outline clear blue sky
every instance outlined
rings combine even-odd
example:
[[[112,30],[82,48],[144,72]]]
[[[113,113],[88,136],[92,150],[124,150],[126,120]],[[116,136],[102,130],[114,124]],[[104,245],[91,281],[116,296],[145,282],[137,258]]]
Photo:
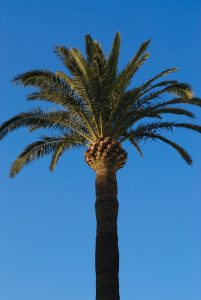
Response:
[[[1,186],[0,211],[0,300],[67,300],[95,299],[94,248],[95,244],[94,183],[95,175],[84,162],[83,152],[68,152],[60,161],[54,173],[48,172],[49,157],[40,160],[27,167],[13,180],[8,178],[10,164],[26,144],[36,139],[38,134],[30,135],[25,128],[11,135],[0,143],[0,180]],[[151,57],[140,71],[133,83],[138,84],[168,67],[178,66],[179,70],[173,77],[191,83],[197,96],[201,96],[201,56],[201,2],[197,0],[141,1],[100,1],[86,0],[68,1],[64,0],[50,1],[1,0],[0,7],[0,123],[21,111],[25,111],[39,103],[29,103],[25,100],[29,90],[22,87],[14,87],[10,82],[13,77],[22,72],[35,69],[65,70],[52,50],[56,44],[84,49],[84,34],[89,33],[101,43],[107,53],[116,31],[120,31],[122,38],[120,68],[126,64],[141,43],[148,38],[152,38],[150,49]],[[127,165],[118,173],[120,211],[119,218],[120,266],[121,300],[201,300],[201,157],[201,136],[187,131],[175,132],[174,138],[192,154],[195,163],[189,168],[175,151],[159,142],[143,145],[144,159],[141,159],[132,147],[128,146],[129,157]],[[201,110],[194,109],[198,117],[196,122],[201,122]]]

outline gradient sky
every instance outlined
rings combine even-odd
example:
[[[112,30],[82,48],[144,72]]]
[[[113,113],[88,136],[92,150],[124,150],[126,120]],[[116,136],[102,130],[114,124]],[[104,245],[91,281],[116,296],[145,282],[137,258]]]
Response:
[[[78,300],[95,298],[94,250],[95,243],[94,184],[95,175],[84,162],[83,151],[67,152],[59,162],[54,174],[48,171],[50,157],[44,158],[28,166],[13,180],[8,177],[10,164],[27,143],[37,140],[37,134],[29,134],[25,128],[12,134],[0,143],[0,180],[1,186],[0,211],[0,300]],[[84,35],[88,33],[101,42],[106,52],[109,51],[115,32],[120,31],[122,38],[120,68],[124,66],[138,48],[140,44],[148,38],[152,39],[150,49],[151,56],[133,81],[133,85],[137,85],[166,68],[178,65],[179,71],[171,77],[191,83],[197,96],[201,96],[200,58],[201,48],[201,2],[196,0],[144,1],[104,1],[81,0],[73,1],[63,0],[51,1],[0,0],[0,123],[19,112],[40,105],[40,102],[28,103],[25,96],[31,91],[20,86],[14,87],[10,80],[19,73],[34,69],[65,70],[53,51],[55,45],[64,45],[70,47],[77,47],[84,51]],[[121,300],[201,300],[201,294],[201,155],[201,135],[183,130],[175,132],[174,138],[192,154],[194,161],[193,167],[188,167],[175,151],[159,142],[142,145],[144,156],[143,160],[130,145],[125,146],[129,153],[128,163],[118,174],[120,211],[119,217],[120,275]],[[201,122],[201,109],[192,109],[198,116],[196,122]],[[46,107],[43,102],[40,107]]]

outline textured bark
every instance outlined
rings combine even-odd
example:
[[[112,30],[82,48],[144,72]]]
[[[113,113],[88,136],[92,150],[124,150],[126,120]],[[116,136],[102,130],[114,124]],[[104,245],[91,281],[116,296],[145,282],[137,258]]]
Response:
[[[112,168],[102,166],[96,170],[96,206],[95,204],[97,224],[96,247],[96,300],[120,300],[119,291],[119,279],[118,275],[119,269],[119,259],[118,242],[117,227],[118,207],[117,192],[116,171]]]

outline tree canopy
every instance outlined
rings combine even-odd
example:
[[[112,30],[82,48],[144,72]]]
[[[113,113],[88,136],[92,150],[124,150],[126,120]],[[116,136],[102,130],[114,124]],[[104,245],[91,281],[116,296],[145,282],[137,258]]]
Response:
[[[160,140],[173,147],[188,164],[192,164],[192,159],[185,149],[162,135],[166,131],[172,131],[176,128],[186,128],[201,133],[201,126],[188,122],[164,121],[165,114],[183,115],[194,119],[194,114],[187,109],[183,105],[201,106],[201,99],[193,97],[193,90],[189,84],[175,80],[165,80],[161,78],[176,71],[175,67],[163,71],[138,86],[134,87],[131,81],[135,74],[149,56],[147,50],[150,40],[145,41],[123,70],[118,71],[118,64],[120,49],[120,34],[116,33],[110,53],[106,56],[100,44],[89,35],[85,35],[86,55],[84,55],[76,48],[69,49],[63,46],[56,46],[55,52],[68,70],[68,75],[60,71],[54,73],[47,70],[33,70],[19,75],[13,80],[16,84],[20,84],[37,88],[37,90],[29,95],[27,99],[32,101],[37,100],[47,101],[58,105],[58,109],[50,109],[44,110],[37,108],[18,114],[2,124],[0,128],[0,135],[1,139],[14,130],[23,127],[28,127],[31,132],[40,129],[56,129],[56,135],[43,136],[37,141],[27,146],[12,165],[10,174],[13,178],[26,164],[47,154],[53,153],[49,169],[53,171],[58,160],[65,150],[77,147],[86,147],[102,137],[111,137],[122,143],[128,139],[141,155],[140,142],[150,140]]]

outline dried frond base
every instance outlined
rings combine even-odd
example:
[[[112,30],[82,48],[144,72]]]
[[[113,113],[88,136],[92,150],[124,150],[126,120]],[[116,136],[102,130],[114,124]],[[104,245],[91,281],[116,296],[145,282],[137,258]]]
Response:
[[[85,160],[90,167],[95,170],[96,170],[101,166],[111,167],[116,170],[117,170],[123,167],[126,162],[127,158],[127,154],[125,150],[122,147],[121,143],[117,142],[116,139],[113,139],[109,137],[104,137],[106,138],[101,138],[94,143],[90,145],[88,150],[85,153]]]

